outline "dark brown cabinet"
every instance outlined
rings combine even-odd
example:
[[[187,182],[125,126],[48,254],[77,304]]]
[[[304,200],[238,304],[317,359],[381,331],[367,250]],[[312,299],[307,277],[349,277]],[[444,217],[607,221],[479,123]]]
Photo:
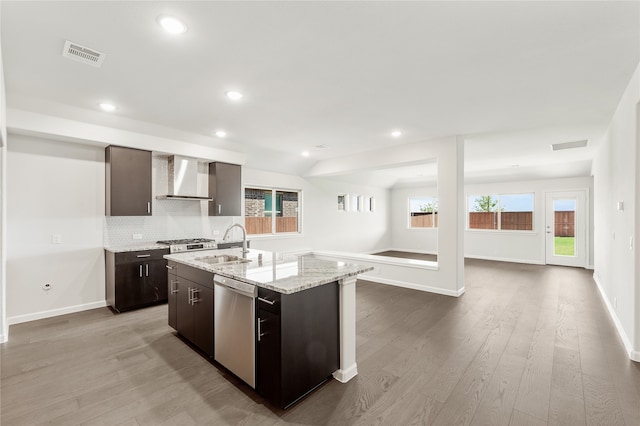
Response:
[[[241,182],[241,166],[233,164],[218,162],[209,163],[209,197],[213,199],[209,204],[209,216],[241,216],[241,199],[242,195]]]
[[[213,311],[214,307],[213,274],[184,265],[171,262],[168,275],[169,283],[169,325],[177,330],[179,334],[210,357],[214,355],[214,328]]]
[[[151,215],[152,183],[152,159],[150,151],[114,146],[108,146],[105,150],[106,176],[106,191],[105,214],[109,216],[146,216]]]
[[[178,279],[177,272],[178,264],[172,261],[168,261],[167,264],[168,275],[167,273],[168,287],[167,297],[168,301],[168,325],[177,330],[177,309]]]
[[[117,312],[121,312],[167,301],[167,284],[166,261],[163,256],[170,253],[168,249],[115,253],[107,251],[106,256],[106,298],[109,305]]]
[[[257,352],[256,357],[257,379],[256,388],[258,393],[274,404],[282,408],[287,408],[327,380],[339,367],[339,302],[338,284],[335,282],[292,294],[282,294],[262,288],[258,288],[257,317]]]

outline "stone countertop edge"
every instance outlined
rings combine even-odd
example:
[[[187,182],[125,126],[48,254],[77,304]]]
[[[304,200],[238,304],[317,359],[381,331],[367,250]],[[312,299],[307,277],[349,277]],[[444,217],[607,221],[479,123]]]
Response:
[[[198,253],[180,253],[165,255],[166,259],[192,267],[226,277],[234,279],[283,294],[290,294],[337,281],[349,277],[373,270],[373,267],[350,263],[339,266],[337,261],[313,259],[322,265],[320,270],[313,271],[312,275],[306,276],[293,275],[267,282],[260,282],[246,276],[247,270],[247,264],[225,265],[213,265],[197,261],[195,257],[207,257],[206,250]],[[268,259],[279,257],[280,261],[292,261],[301,256],[313,256],[313,251],[308,251],[293,253],[276,253],[252,249],[250,253],[252,258],[261,254],[266,261],[264,265],[278,268],[278,266],[286,267],[286,265],[275,264]],[[215,254],[226,254],[241,255],[240,249],[229,249],[215,250]]]
[[[169,246],[164,244],[159,244],[154,241],[150,242],[143,242],[127,244],[118,245],[104,246],[104,250],[114,253],[119,253],[137,251],[154,250],[169,249]],[[235,244],[242,243],[242,240],[238,241],[234,240],[235,241],[223,241],[219,242],[225,244],[230,243]],[[219,250],[225,250],[224,248]]]

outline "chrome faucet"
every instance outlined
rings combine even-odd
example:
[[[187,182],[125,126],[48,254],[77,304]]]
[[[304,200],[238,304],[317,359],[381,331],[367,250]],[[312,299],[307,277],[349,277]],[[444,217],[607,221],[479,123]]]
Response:
[[[242,252],[243,258],[246,258],[246,254],[250,251],[247,248],[246,230],[243,225],[242,225],[238,223],[233,224],[227,228],[223,237],[223,240],[226,240],[228,237],[230,232],[234,227],[238,227],[242,230],[243,234],[243,243]]]

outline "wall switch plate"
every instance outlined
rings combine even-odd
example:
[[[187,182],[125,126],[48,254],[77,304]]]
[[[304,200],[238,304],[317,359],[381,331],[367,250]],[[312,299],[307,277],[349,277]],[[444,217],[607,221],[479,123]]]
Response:
[[[142,240],[142,234],[132,234],[132,239],[135,240]]]
[[[51,244],[61,244],[61,234],[51,234]]]
[[[617,309],[617,297],[614,297],[613,300],[614,309]]]
[[[218,230],[213,230],[212,234],[215,235],[219,235],[220,233],[220,231]]]
[[[633,236],[630,236],[629,239],[629,250],[633,251]]]

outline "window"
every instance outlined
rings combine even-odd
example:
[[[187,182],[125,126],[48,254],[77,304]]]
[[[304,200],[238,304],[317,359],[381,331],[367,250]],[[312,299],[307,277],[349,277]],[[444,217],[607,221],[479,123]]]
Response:
[[[520,194],[482,195],[473,195],[468,197],[468,229],[474,229],[507,230],[533,231],[533,223],[534,194],[530,193]]]
[[[438,201],[437,197],[409,197],[409,227],[418,229],[421,228],[437,228],[438,224]]]
[[[253,235],[287,233],[300,233],[300,191],[257,188],[245,188],[245,226],[247,233]]]

